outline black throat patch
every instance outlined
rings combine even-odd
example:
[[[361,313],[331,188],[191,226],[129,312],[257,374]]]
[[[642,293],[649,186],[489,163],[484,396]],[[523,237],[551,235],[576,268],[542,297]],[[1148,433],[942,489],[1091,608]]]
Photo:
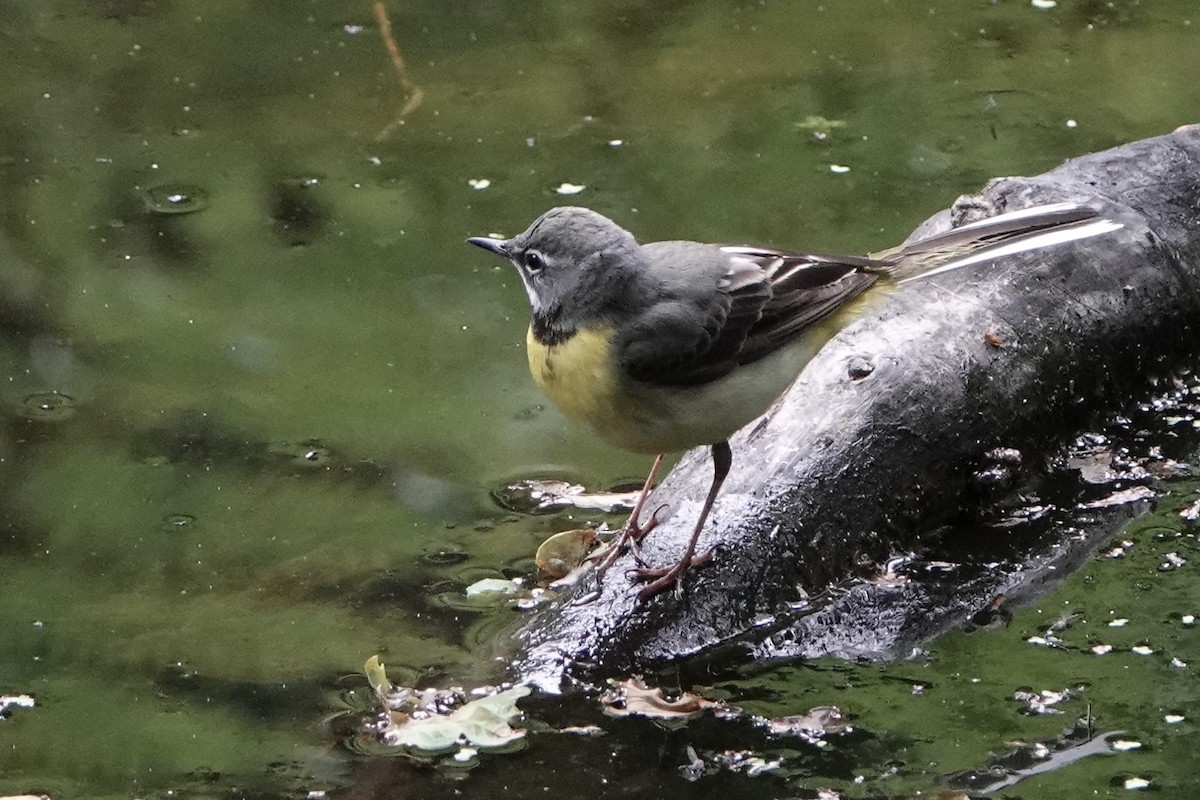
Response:
[[[573,337],[577,331],[573,328],[564,328],[558,319],[558,314],[540,313],[534,313],[531,319],[531,330],[534,338],[538,343],[547,347],[564,343]]]

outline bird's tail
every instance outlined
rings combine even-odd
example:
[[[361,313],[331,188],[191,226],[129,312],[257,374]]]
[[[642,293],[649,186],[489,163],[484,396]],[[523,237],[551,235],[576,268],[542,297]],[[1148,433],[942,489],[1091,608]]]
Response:
[[[923,278],[1000,257],[1100,235],[1120,229],[1123,225],[1106,218],[1092,208],[1068,202],[1032,207],[1002,214],[958,227],[952,230],[902,245],[880,256],[894,265],[887,271],[895,281],[902,282]]]

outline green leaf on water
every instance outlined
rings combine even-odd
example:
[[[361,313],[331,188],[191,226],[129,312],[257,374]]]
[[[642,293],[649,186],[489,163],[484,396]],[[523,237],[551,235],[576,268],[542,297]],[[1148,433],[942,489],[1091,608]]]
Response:
[[[395,729],[388,737],[391,743],[430,753],[442,752],[464,744],[482,748],[497,748],[506,746],[524,737],[525,731],[519,728],[513,728],[511,724],[521,713],[515,701],[531,692],[529,686],[518,686],[494,695],[472,700],[448,715],[409,721]]]
[[[385,667],[377,654],[367,659],[363,669],[369,684],[378,697],[382,700],[390,692],[391,684],[387,676]]]

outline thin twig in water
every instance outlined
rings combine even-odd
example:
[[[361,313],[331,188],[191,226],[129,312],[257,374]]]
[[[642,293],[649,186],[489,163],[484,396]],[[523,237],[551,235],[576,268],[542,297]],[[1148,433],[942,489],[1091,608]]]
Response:
[[[385,3],[381,0],[377,0],[373,5],[380,32],[396,73],[399,85],[405,97],[404,102],[396,116],[375,138],[376,141],[384,141],[394,129],[403,124],[406,116],[417,108],[423,100],[423,90],[410,80],[402,54],[392,35],[392,28]]]

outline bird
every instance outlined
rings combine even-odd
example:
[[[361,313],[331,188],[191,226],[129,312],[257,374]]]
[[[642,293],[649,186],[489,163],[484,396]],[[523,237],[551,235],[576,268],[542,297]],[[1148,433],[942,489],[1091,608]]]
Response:
[[[597,211],[575,206],[552,207],[514,237],[474,236],[466,241],[512,262],[528,297],[531,318],[526,335],[528,365],[534,381],[568,419],[583,424],[612,446],[656,457],[629,518],[597,567],[597,581],[620,554],[636,546],[658,521],[656,513],[642,523],[642,511],[665,455],[699,446],[710,447],[714,476],[681,558],[669,567],[634,569],[639,603],[673,587],[680,595],[685,573],[711,559],[712,552],[696,553],[698,540],[733,461],[730,435],[763,415],[831,336],[855,318],[868,298],[882,296],[897,285],[1004,255],[1112,230],[1114,225],[1088,206],[1064,201],[1004,213],[869,256],[833,255],[755,245],[718,244],[679,240],[640,244],[633,234]]]

